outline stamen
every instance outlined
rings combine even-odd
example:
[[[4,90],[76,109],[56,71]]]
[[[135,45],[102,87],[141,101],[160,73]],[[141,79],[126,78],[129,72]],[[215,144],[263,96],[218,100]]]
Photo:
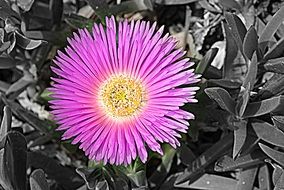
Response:
[[[120,76],[115,76],[111,78],[107,81],[105,83],[102,87],[100,91],[99,97],[100,97],[103,104],[106,112],[110,115],[114,117],[125,117],[134,115],[141,107],[145,98],[144,90],[140,82],[128,76],[122,75],[118,75]]]

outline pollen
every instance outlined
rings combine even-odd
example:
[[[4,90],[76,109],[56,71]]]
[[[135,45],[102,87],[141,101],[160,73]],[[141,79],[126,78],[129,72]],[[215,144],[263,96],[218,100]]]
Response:
[[[145,93],[142,84],[138,81],[128,76],[122,75],[111,77],[111,78],[105,82],[100,91],[99,95],[104,108],[108,115],[110,115],[116,118],[119,117],[126,117],[131,116],[137,113],[143,104],[145,97]]]

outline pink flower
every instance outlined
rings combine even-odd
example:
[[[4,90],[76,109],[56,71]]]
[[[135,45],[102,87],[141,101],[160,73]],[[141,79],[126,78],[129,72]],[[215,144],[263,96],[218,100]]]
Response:
[[[178,140],[180,136],[179,132],[185,133],[189,127],[188,120],[194,118],[193,114],[180,109],[180,106],[190,102],[197,102],[194,96],[199,87],[190,87],[186,85],[198,82],[200,76],[195,74],[193,69],[187,69],[194,64],[187,58],[183,59],[184,52],[180,50],[174,50],[176,41],[167,35],[162,37],[163,27],[155,32],[156,22],[152,25],[146,21],[119,22],[117,27],[114,17],[106,18],[106,29],[101,25],[94,24],[92,35],[85,29],[80,29],[72,39],[68,39],[69,44],[64,53],[60,52],[54,61],[58,68],[52,67],[58,78],[52,78],[54,83],[50,89],[53,93],[54,100],[50,101],[56,121],[60,125],[58,129],[65,131],[63,139],[73,138],[72,143],[79,144],[89,158],[98,161],[114,164],[128,164],[138,156],[145,163],[147,159],[146,145],[153,151],[163,154],[160,143],[166,142],[175,148],[180,145]]]

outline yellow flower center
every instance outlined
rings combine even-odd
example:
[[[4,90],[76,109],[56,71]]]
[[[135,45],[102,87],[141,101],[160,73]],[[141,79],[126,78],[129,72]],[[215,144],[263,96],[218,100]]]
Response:
[[[111,78],[107,81],[105,82],[100,91],[100,97],[102,101],[104,107],[107,113],[108,114],[114,117],[123,117],[130,116],[134,115],[136,111],[140,108],[143,102],[144,96],[144,91],[141,83],[140,82],[129,77],[124,75],[118,75],[120,76],[115,76]]]

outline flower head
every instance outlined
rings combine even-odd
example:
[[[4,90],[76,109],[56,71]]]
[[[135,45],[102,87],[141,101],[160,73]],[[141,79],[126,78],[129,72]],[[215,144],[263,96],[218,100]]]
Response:
[[[73,138],[72,143],[79,144],[89,158],[106,163],[128,164],[138,156],[144,163],[147,159],[147,147],[163,155],[160,143],[166,142],[175,147],[179,145],[178,137],[180,137],[179,132],[185,132],[188,128],[188,120],[193,119],[194,115],[181,109],[184,104],[197,101],[194,96],[199,87],[188,87],[188,84],[197,83],[199,75],[194,74],[193,69],[189,69],[193,64],[187,58],[183,58],[184,52],[175,49],[176,41],[167,35],[162,37],[163,27],[155,33],[156,23],[151,26],[149,22],[142,21],[130,22],[125,21],[116,23],[114,17],[106,18],[106,29],[101,25],[94,24],[92,34],[85,29],[80,29],[78,34],[74,33],[74,38],[68,39],[69,44],[63,53],[59,51],[54,63],[59,67],[51,67],[59,78],[51,78],[55,82],[50,89],[53,93],[54,100],[50,101],[53,114],[59,126],[59,130],[64,130],[63,139]]]

